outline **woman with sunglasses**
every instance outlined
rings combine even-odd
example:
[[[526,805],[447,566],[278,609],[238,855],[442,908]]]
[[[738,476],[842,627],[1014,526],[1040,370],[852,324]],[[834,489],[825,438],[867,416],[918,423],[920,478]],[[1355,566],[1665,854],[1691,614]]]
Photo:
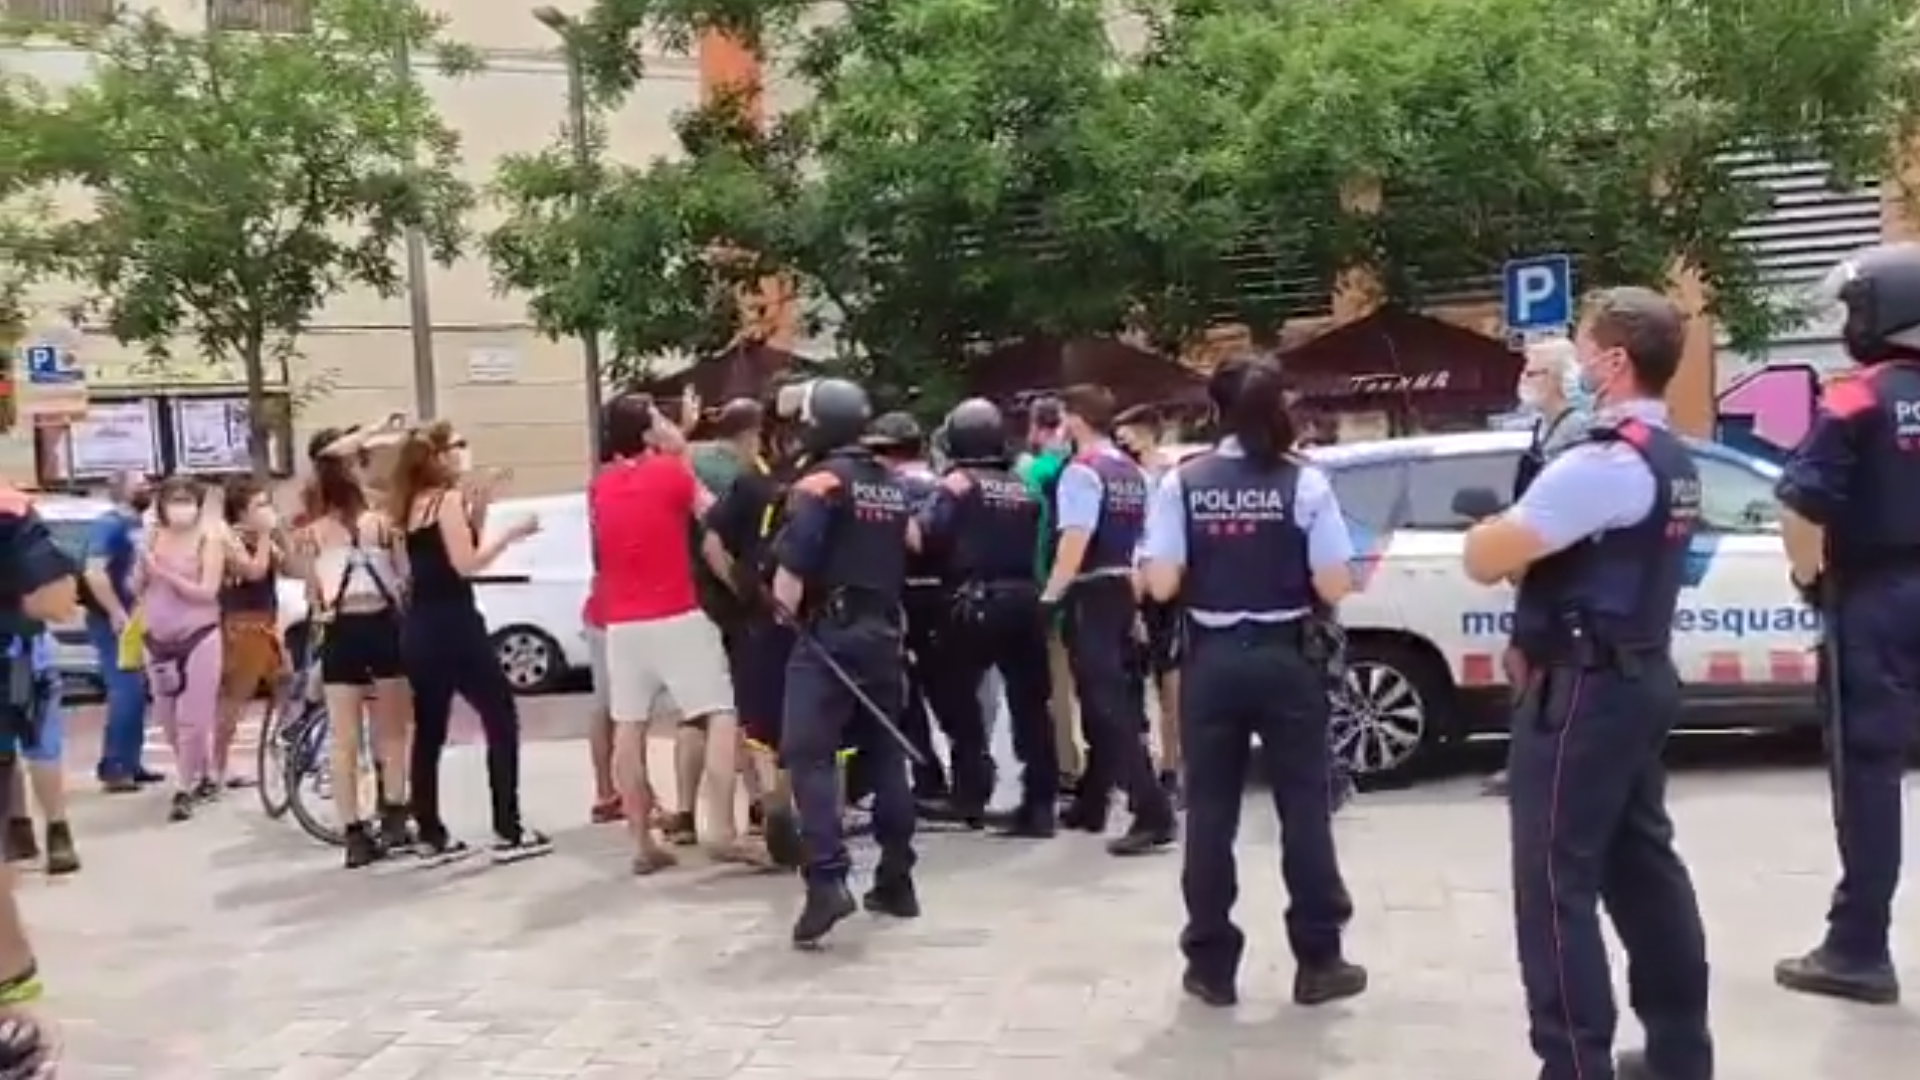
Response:
[[[387,509],[403,532],[413,588],[403,632],[408,677],[414,691],[415,733],[411,756],[412,809],[423,859],[444,863],[471,855],[472,848],[451,836],[442,818],[439,796],[440,760],[447,740],[454,697],[463,697],[479,715],[486,741],[493,835],[491,855],[500,864],[549,854],[552,841],[522,823],[519,793],[520,729],[514,693],[499,665],[469,579],[482,572],[510,546],[538,531],[538,519],[529,517],[511,523],[495,537],[481,543],[484,508],[479,498],[461,487],[471,462],[467,444],[446,421],[412,429],[401,448],[388,490]]]

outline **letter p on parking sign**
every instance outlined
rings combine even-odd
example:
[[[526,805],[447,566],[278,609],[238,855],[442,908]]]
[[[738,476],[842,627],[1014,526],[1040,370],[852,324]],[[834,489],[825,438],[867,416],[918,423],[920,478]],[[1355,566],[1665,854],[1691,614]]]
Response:
[[[1503,272],[1504,319],[1508,333],[1541,333],[1565,329],[1572,322],[1572,269],[1570,256],[1559,254],[1511,260],[1505,264]]]

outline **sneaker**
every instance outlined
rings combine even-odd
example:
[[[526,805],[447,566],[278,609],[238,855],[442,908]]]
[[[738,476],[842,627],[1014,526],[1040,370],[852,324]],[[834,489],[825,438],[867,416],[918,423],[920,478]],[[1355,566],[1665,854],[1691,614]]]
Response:
[[[377,862],[383,857],[383,853],[366,822],[352,822],[346,826],[344,834],[344,866],[349,870],[362,868]]]
[[[5,826],[4,845],[5,860],[10,863],[30,862],[38,860],[41,854],[32,818],[18,817],[9,819]]]
[[[515,837],[497,837],[491,847],[491,857],[496,864],[509,864],[550,854],[554,848],[551,839],[542,833],[523,826]]]
[[[183,791],[178,791],[171,796],[168,822],[183,822],[189,820],[193,817],[195,800],[191,793]]]
[[[695,822],[695,815],[691,812],[680,812],[672,815],[666,827],[662,830],[671,844],[678,847],[690,847],[698,844],[698,835]]]
[[[412,852],[416,845],[407,808],[398,804],[384,804],[379,811],[379,843],[390,853]]]
[[[422,863],[429,867],[443,866],[463,860],[475,854],[475,850],[468,844],[449,835],[423,836],[414,841],[411,851]]]
[[[217,800],[221,793],[221,787],[209,778],[202,778],[193,788],[191,793],[194,800],[200,803],[209,803]]]
[[[46,831],[46,873],[50,876],[59,876],[76,872],[82,867],[73,840],[70,825],[63,820],[48,823]]]

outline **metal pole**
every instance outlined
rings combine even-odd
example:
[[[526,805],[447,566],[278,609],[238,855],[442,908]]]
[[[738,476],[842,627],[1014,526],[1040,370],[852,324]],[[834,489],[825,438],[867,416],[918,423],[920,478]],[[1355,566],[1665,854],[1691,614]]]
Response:
[[[434,349],[434,327],[430,302],[429,262],[424,235],[417,226],[408,225],[403,232],[415,391],[415,411],[419,420],[435,419],[438,415],[437,370]],[[395,72],[402,80],[411,82],[413,75],[408,45],[403,40],[396,48],[393,59]]]
[[[566,66],[569,120],[577,186],[575,198],[576,213],[584,214],[592,201],[588,186],[594,170],[588,126],[589,120],[588,102],[583,68],[572,24],[562,34]],[[584,369],[585,400],[592,461],[596,463],[601,459],[602,442],[603,367],[597,326],[581,334]]]

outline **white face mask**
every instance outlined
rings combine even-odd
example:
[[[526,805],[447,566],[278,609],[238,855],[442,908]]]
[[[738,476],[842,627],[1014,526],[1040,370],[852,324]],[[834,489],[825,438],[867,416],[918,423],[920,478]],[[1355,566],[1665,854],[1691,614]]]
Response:
[[[200,516],[200,506],[191,502],[176,502],[166,504],[163,509],[163,520],[170,527],[181,529],[192,527],[198,523]]]

